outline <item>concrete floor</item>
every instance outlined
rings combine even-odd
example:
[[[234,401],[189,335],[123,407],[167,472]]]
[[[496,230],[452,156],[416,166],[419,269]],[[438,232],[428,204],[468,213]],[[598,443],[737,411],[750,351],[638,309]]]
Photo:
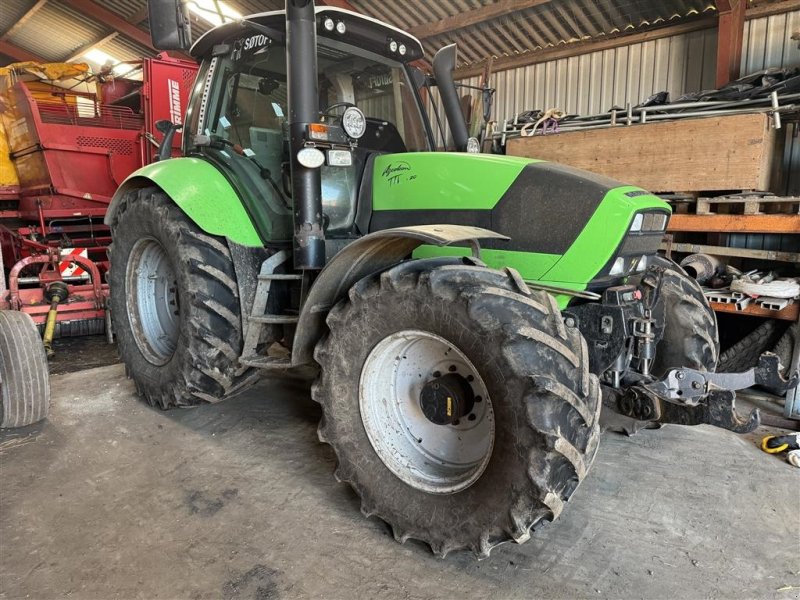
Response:
[[[356,495],[333,479],[334,455],[315,435],[319,412],[302,381],[266,381],[246,395],[223,404],[163,414],[138,402],[119,365],[53,377],[52,417],[43,424],[0,434],[0,598],[225,598],[522,598],[545,597],[799,598],[800,594],[800,470],[758,450],[753,439],[706,427],[670,427],[629,438],[606,433],[592,471],[558,521],[537,533],[528,544],[499,546],[485,562],[460,553],[439,561],[420,543],[396,544],[384,523],[360,516]]]

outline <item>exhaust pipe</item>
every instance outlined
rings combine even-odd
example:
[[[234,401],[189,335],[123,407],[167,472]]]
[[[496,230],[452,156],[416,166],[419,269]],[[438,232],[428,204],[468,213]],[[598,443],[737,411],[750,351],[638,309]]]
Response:
[[[286,43],[288,100],[289,113],[288,117],[291,155],[292,200],[294,219],[293,253],[294,267],[299,270],[318,270],[324,267],[326,261],[322,206],[321,175],[319,168],[307,168],[300,164],[297,155],[305,146],[308,125],[319,120],[319,105],[317,74],[317,51],[315,9],[313,0],[286,0]]]
[[[460,103],[457,90],[453,78],[453,73],[457,60],[457,44],[451,44],[440,49],[436,54],[433,60],[433,71],[440,94],[448,123],[454,142],[457,151],[462,152],[466,151],[469,137],[466,123]]]

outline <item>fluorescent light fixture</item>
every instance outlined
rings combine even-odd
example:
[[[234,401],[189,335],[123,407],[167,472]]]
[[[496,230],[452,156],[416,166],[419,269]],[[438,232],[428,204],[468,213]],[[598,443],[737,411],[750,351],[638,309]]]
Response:
[[[222,1],[208,0],[191,0],[187,5],[190,11],[209,23],[215,26],[221,25],[226,22],[242,19],[242,15]]]

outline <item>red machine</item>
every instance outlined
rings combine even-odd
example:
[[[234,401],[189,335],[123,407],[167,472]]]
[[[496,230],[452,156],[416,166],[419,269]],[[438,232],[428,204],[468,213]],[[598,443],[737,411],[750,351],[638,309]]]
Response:
[[[130,173],[153,160],[161,135],[154,126],[160,119],[180,124],[197,71],[197,64],[162,56],[131,64],[131,70],[120,78],[101,75],[55,82],[30,77],[31,69],[19,73],[12,67],[4,90],[0,90],[0,110],[10,157],[19,182],[18,188],[0,186],[0,308],[28,312],[45,335],[46,347],[50,337],[103,333],[105,328],[108,288],[104,281],[108,265],[107,249],[111,239],[102,218],[117,187]],[[180,148],[180,134],[173,139],[173,150]],[[87,81],[94,84],[94,91],[85,91]],[[137,71],[142,79],[133,79]]]

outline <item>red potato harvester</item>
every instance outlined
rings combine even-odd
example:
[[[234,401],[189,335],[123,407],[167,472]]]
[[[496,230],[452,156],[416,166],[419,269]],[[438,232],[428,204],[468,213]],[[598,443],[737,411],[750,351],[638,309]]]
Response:
[[[86,64],[52,64],[18,63],[0,70],[0,267],[0,310],[17,310],[30,315],[42,334],[49,354],[53,337],[109,333],[106,305],[109,291],[104,279],[109,265],[107,251],[111,238],[103,219],[112,195],[125,178],[140,167],[153,161],[162,133],[156,134],[158,121],[180,124],[197,71],[197,64],[162,55],[154,59],[142,59],[91,75]],[[171,143],[175,152],[181,147],[181,137],[178,132]]]

